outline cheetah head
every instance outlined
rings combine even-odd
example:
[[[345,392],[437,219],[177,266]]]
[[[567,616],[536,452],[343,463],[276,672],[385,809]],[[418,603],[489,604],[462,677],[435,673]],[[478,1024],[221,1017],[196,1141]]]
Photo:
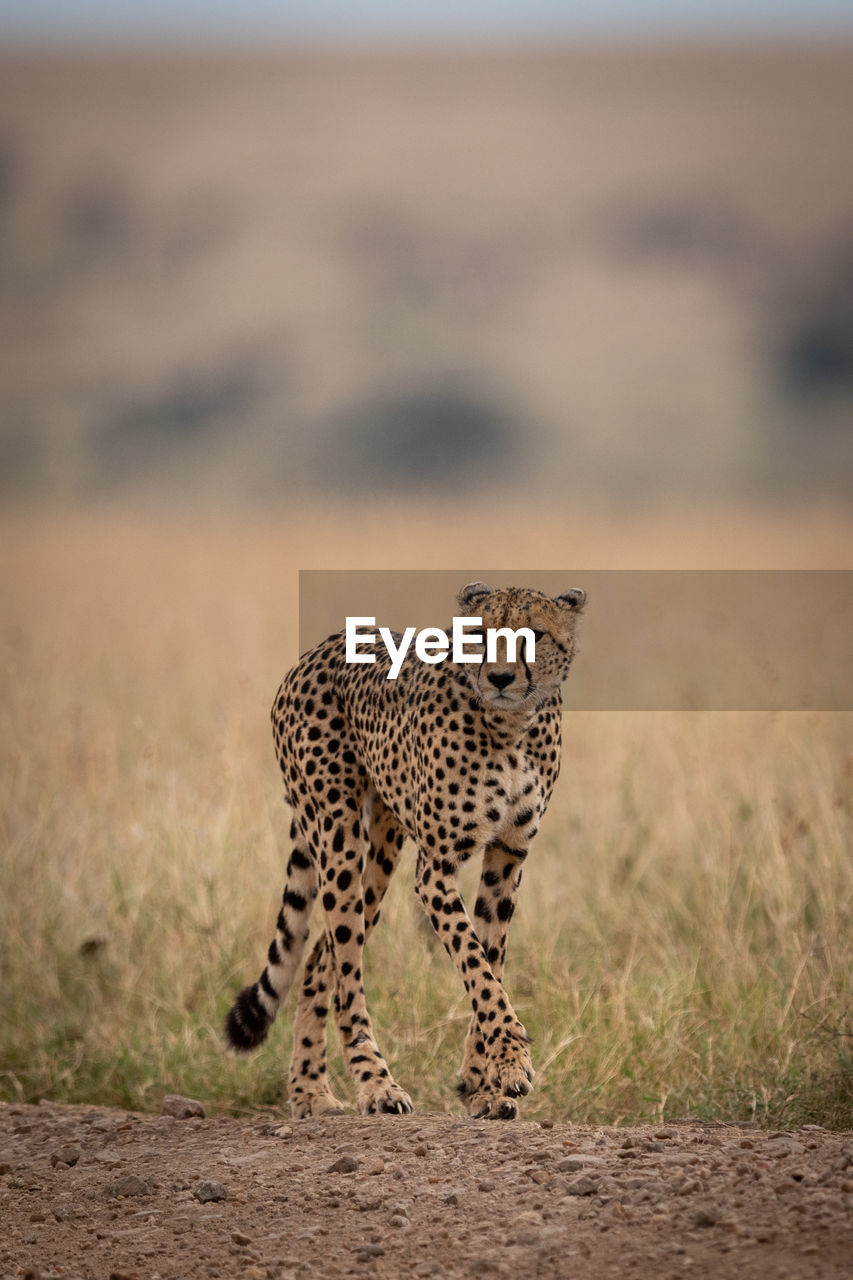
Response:
[[[505,638],[498,637],[495,661],[487,661],[485,645],[479,651],[470,643],[466,645],[467,653],[478,653],[479,661],[462,667],[475,692],[485,706],[505,710],[531,710],[555,692],[566,678],[576,650],[576,625],[587,598],[583,589],[570,589],[553,598],[540,591],[522,588],[490,588],[479,581],[463,587],[456,598],[463,615],[482,617],[483,628],[508,628],[514,631],[526,626],[534,633],[535,661],[529,661],[528,646],[521,642],[516,647],[515,660],[511,662]]]

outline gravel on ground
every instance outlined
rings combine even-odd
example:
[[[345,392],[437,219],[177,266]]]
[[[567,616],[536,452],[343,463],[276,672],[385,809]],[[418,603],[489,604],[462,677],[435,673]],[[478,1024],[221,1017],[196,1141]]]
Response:
[[[446,1114],[368,1117],[338,1115],[306,1120],[210,1118],[195,1100],[169,1098],[161,1115],[129,1113],[96,1106],[0,1104],[0,1277],[58,1280],[204,1280],[235,1276],[250,1280],[299,1280],[336,1276],[499,1277],[712,1277],[763,1280],[853,1276],[853,1136],[812,1127],[773,1133],[748,1125],[711,1125],[688,1121],[626,1129],[553,1123],[476,1121]]]

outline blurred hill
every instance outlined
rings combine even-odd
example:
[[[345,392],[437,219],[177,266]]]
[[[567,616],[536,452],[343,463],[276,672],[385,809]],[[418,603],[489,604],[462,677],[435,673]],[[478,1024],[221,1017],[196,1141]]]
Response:
[[[564,498],[847,498],[853,476],[853,47],[588,48],[503,52],[14,55],[0,59],[0,480],[3,497],[73,500],[132,494],[271,502],[331,486],[349,496],[535,485]]]

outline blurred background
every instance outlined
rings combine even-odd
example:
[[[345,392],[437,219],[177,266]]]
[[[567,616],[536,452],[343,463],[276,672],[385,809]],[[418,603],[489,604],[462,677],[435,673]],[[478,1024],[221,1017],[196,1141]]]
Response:
[[[540,500],[635,507],[647,504],[847,505],[853,471],[853,9],[837,1],[682,5],[664,0],[395,4],[330,0],[315,5],[69,0],[1,0],[0,18],[0,491],[6,503],[176,502],[264,508],[330,494],[342,499],[535,492]]]

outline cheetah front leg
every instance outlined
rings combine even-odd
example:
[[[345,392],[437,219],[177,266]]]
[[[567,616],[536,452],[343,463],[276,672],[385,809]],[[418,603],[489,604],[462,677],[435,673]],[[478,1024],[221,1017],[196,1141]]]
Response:
[[[457,967],[470,997],[477,1029],[472,1045],[472,1063],[468,1080],[465,1084],[465,1097],[475,1100],[469,1107],[473,1114],[486,1114],[498,1118],[514,1118],[517,1112],[516,1104],[495,1107],[492,1100],[513,1099],[527,1090],[533,1074],[528,1037],[512,1006],[483,944],[475,932],[456,884],[455,865],[444,857],[431,857],[422,851],[417,864],[416,889],[441,940]],[[489,1111],[484,1110],[486,1095],[490,1102]]]
[[[515,908],[526,850],[511,850],[503,845],[493,845],[486,848],[474,912],[477,933],[496,978],[503,982],[508,932]],[[497,1089],[484,1064],[485,1038],[488,1028],[488,1019],[481,1010],[472,1016],[466,1040],[459,1092],[470,1114],[474,1116],[509,1119],[517,1117],[518,1107],[513,1095],[522,1096],[530,1092],[532,1071],[521,1066],[514,1080],[505,1072]]]

